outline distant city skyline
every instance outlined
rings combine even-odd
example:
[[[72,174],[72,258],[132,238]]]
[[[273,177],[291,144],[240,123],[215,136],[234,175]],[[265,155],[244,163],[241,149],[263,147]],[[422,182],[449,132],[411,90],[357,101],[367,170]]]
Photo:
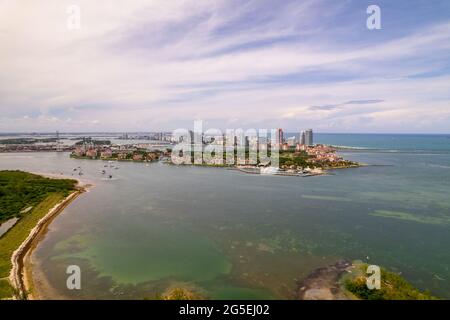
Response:
[[[379,1],[354,0],[344,1],[310,0],[297,1],[253,0],[244,1],[232,0],[200,1],[193,0],[153,1],[135,0],[127,1],[45,0],[37,2],[0,1],[0,133],[144,132],[171,131],[178,128],[192,128],[193,120],[202,119],[208,128],[281,128],[287,133],[313,128],[315,133],[416,133],[441,134],[450,132],[450,2],[446,0],[424,1],[417,0]],[[367,6],[377,4],[381,10],[381,30],[370,30],[366,28]],[[67,28],[73,11],[67,9],[72,5],[79,6],[80,29]]]

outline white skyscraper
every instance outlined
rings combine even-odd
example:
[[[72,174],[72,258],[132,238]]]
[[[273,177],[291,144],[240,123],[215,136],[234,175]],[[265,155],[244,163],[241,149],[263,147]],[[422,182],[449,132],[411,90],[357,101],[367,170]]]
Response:
[[[301,131],[300,133],[300,137],[299,141],[301,145],[305,145],[305,131]]]

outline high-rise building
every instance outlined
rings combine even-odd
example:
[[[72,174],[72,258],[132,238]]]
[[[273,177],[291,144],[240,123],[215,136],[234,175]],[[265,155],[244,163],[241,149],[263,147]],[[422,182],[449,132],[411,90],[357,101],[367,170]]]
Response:
[[[305,145],[305,140],[306,142],[305,137],[305,131],[301,131],[300,133],[300,137],[299,141],[300,145]]]
[[[280,144],[284,143],[284,134],[282,129],[280,127],[277,131],[277,142]]]
[[[296,139],[294,135],[293,137],[290,137],[286,139],[287,145],[290,147],[294,147],[296,143]]]
[[[311,129],[309,129],[305,131],[305,145],[310,146],[314,145],[313,144],[313,130]]]

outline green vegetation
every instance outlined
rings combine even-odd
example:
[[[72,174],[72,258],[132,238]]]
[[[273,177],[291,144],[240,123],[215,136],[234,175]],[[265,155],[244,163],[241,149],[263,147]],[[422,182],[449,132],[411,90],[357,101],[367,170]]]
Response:
[[[36,226],[37,222],[45,216],[51,208],[52,208],[67,196],[71,191],[75,190],[76,180],[51,179],[29,173],[18,171],[0,171],[0,221],[2,222],[13,217],[18,217],[21,219],[11,229],[0,238],[0,299],[11,297],[14,291],[10,285],[7,278],[12,267],[11,258],[12,254],[28,236],[31,230]],[[30,210],[23,210],[30,207]]]
[[[92,144],[97,146],[102,145],[111,145],[111,141],[109,140],[97,140],[90,138],[92,137],[88,137],[86,138],[82,138],[83,140],[75,143],[75,146],[81,146],[86,143],[87,144]]]
[[[308,167],[313,169],[316,168],[329,169],[342,168],[355,167],[360,165],[355,162],[344,160],[336,161],[332,162],[328,160],[321,159],[317,161],[316,156],[308,155],[306,151],[296,151],[295,149],[291,148],[292,149],[280,151],[279,156],[279,163],[281,168],[294,166],[300,168],[304,168]]]
[[[97,149],[97,156],[78,155],[74,151],[70,156],[71,158],[80,159],[95,160],[99,160],[126,161],[145,162],[149,162],[159,160],[159,158],[163,156],[163,152],[158,150],[149,151],[144,149],[139,149],[131,151],[117,151],[111,152],[111,154],[107,156],[102,155],[102,151]]]
[[[208,299],[204,296],[193,291],[193,290],[182,287],[172,287],[167,289],[164,293],[156,293],[153,295],[144,297],[143,300],[204,300]]]
[[[8,277],[12,267],[11,258],[12,254],[28,236],[31,230],[35,227],[39,220],[43,218],[48,212],[48,211],[65,198],[66,194],[60,193],[54,193],[49,195],[35,207],[18,221],[15,226],[0,238],[0,279]],[[0,296],[6,295],[5,292],[0,292]],[[7,293],[10,290],[6,287]],[[5,286],[0,286],[1,289]]]
[[[7,279],[0,279],[0,300],[5,299],[11,298],[14,294],[15,292],[14,288],[10,285]]]
[[[0,223],[14,217],[20,218],[28,213],[25,209],[33,207],[45,199],[47,196],[56,192],[66,196],[75,188],[76,181],[67,179],[52,179],[29,173],[18,171],[0,171]]]
[[[205,298],[202,296],[185,288],[177,287],[176,288],[172,288],[162,295],[162,300],[201,300]]]
[[[312,163],[307,160],[311,157],[309,157],[307,153],[304,151],[295,152],[294,150],[291,150],[287,151],[280,151],[279,156],[279,163],[280,167],[287,166],[292,166],[292,165],[303,168],[308,167],[312,168],[317,167]]]
[[[345,280],[345,288],[357,297],[366,300],[433,300],[438,299],[427,292],[422,292],[415,288],[403,278],[399,275],[381,268],[381,287],[379,290],[375,289],[369,290],[366,283],[367,279],[366,272],[368,265],[366,264],[357,265],[356,275]]]

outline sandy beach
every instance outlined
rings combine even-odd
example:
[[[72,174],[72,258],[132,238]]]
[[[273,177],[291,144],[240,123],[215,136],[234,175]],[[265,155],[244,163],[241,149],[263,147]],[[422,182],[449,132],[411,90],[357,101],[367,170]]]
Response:
[[[66,207],[80,195],[88,190],[93,185],[84,183],[72,177],[34,172],[32,173],[51,178],[68,178],[78,181],[77,190],[73,192],[60,202],[53,207],[49,211],[36,225],[30,232],[28,236],[25,240],[13,254],[11,260],[13,266],[10,273],[9,279],[11,284],[17,291],[16,299],[39,299],[39,296],[35,296],[30,290],[33,288],[32,267],[30,256],[50,224],[56,216],[62,212]]]

